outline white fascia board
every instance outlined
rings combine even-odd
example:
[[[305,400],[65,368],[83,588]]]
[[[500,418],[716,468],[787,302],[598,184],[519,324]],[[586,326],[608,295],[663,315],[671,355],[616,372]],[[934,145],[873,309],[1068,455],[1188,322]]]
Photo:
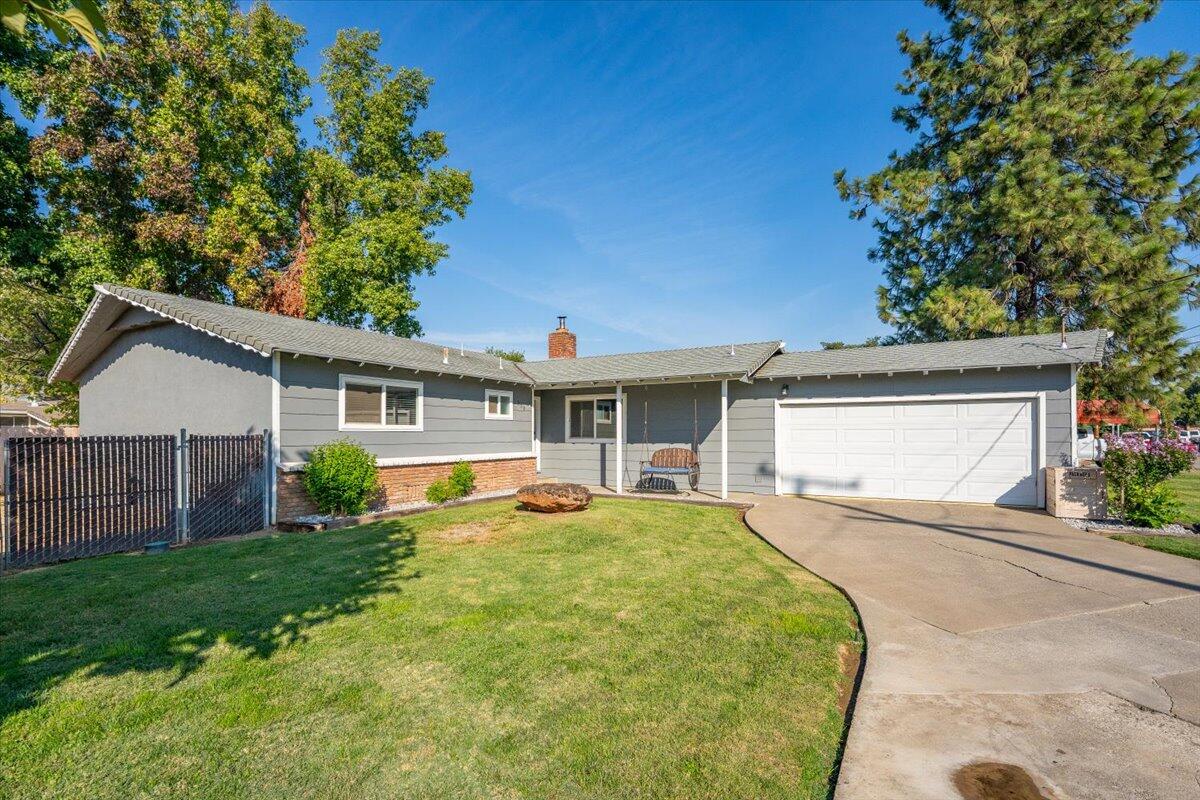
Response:
[[[440,456],[375,458],[378,467],[425,465],[434,464],[449,464],[465,461],[473,462],[521,459],[535,457],[535,453],[531,450],[514,452],[477,454],[461,454]],[[301,471],[306,467],[306,462],[287,462],[280,465],[281,469],[290,472]]]
[[[97,293],[111,296],[122,302],[141,308],[165,319],[173,321],[192,329],[214,337],[231,344],[258,354],[265,357],[269,357],[272,351],[270,349],[264,350],[249,344],[234,340],[201,326],[196,325],[185,319],[167,313],[131,299],[111,293],[98,284],[95,288]]]
[[[440,365],[436,368],[428,366],[417,367],[396,362],[390,362],[358,357],[349,357],[331,356],[325,353],[317,353],[286,347],[280,347],[279,352],[292,354],[293,357],[301,356],[320,359],[330,363],[338,360],[358,366],[363,364],[394,369],[406,370],[416,373],[430,373],[438,376],[447,375],[463,379],[471,379],[481,381],[493,381],[503,384],[511,384],[517,386],[532,386],[532,384],[514,377],[486,376],[458,372]]]
[[[1091,362],[1081,360],[1077,362],[1062,362],[990,365],[946,366],[936,366],[917,368],[890,368],[843,371],[825,371],[796,374],[776,374],[769,376],[756,376],[784,380],[793,379],[800,380],[808,378],[846,377],[874,375],[913,374],[928,374],[934,372],[963,372],[967,370],[975,370],[998,371],[1008,369],[1036,369],[1059,367],[1065,368]]]
[[[783,406],[796,405],[822,405],[857,404],[935,402],[1009,399],[1037,399],[1040,393],[1034,389],[1027,391],[997,392],[977,392],[938,394],[878,395],[869,395],[842,397],[822,397],[777,399],[778,403]]]
[[[594,380],[535,382],[532,387],[538,391],[580,389],[602,389],[608,387],[615,387],[618,382],[626,389],[635,386],[651,386],[690,383],[707,383],[718,382],[725,379],[744,379],[745,373],[739,372],[697,373],[693,375],[663,378]]]
[[[58,379],[58,375],[65,361],[74,349],[82,333],[98,309],[101,300],[107,293],[102,291],[98,285],[93,287],[96,292],[83,316],[77,325],[66,345],[48,374],[47,381],[52,382]]]

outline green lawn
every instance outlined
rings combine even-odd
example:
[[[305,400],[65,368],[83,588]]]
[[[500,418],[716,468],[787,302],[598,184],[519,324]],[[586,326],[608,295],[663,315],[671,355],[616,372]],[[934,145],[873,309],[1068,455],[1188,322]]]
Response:
[[[1147,535],[1125,534],[1115,534],[1110,537],[1120,541],[1175,555],[1196,559],[1200,559],[1200,537],[1192,536]]]
[[[1172,487],[1183,506],[1180,521],[1192,524],[1200,523],[1200,470],[1193,470],[1176,477],[1169,481],[1168,485]]]
[[[543,516],[513,510],[511,501],[461,507],[332,533],[290,534],[190,548],[161,556],[108,556],[0,578],[0,797],[407,798],[825,798],[842,731],[840,658],[860,649],[852,610],[840,594],[748,534],[732,509],[600,500],[582,514]]]

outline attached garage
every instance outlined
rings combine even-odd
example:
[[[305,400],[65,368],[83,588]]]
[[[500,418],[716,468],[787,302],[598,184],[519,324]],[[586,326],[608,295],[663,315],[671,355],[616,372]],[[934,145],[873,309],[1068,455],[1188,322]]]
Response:
[[[773,357],[754,377],[754,396],[773,398],[773,457],[771,465],[775,493],[991,504],[1030,507],[1044,506],[1046,467],[1076,465],[1076,382],[1079,369],[1102,360],[1109,337],[1105,331],[1082,332],[966,341],[784,353]]]
[[[906,398],[799,399],[779,402],[776,422],[778,486],[780,493],[989,503],[1037,507],[1040,498],[1039,479],[1044,444],[1037,433],[1045,427],[1040,415],[1046,399],[1040,395],[981,394]]]

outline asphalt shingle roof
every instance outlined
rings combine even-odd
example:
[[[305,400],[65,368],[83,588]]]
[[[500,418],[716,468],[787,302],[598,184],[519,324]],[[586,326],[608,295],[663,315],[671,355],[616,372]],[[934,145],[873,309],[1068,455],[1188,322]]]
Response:
[[[782,347],[782,342],[772,341],[668,350],[527,362],[520,364],[521,368],[540,386],[632,381],[664,380],[693,377],[697,378],[741,376],[751,374]]]
[[[1067,333],[1067,348],[1062,348],[1060,334],[1036,335],[930,343],[784,353],[772,358],[755,377],[792,377],[818,375],[869,373],[1093,363],[1102,360],[1108,335],[1103,329]]]
[[[469,377],[488,378],[529,385],[530,379],[514,367],[512,363],[486,353],[449,348],[447,363],[443,363],[443,346],[376,332],[334,325],[151,291],[107,284],[98,287],[99,291],[158,312],[265,354],[275,351],[445,373]]]
[[[527,362],[518,365],[482,352],[445,348],[436,344],[129,287],[106,284],[97,286],[98,295],[52,372],[52,379],[74,379],[117,334],[105,330],[131,303],[266,355],[275,351],[546,387],[680,379],[781,377],[1094,363],[1103,358],[1108,332],[1100,330],[1067,333],[1067,348],[1062,348],[1059,334],[984,339],[936,343],[783,353],[780,341],[749,343]]]

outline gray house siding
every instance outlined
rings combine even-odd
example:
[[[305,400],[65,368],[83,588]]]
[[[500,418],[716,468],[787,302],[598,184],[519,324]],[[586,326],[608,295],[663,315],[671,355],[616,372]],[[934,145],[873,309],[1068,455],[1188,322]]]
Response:
[[[706,491],[719,491],[721,481],[720,422],[720,382],[700,382],[625,386],[625,408],[624,487],[633,487],[639,479],[640,461],[647,460],[655,450],[667,447],[692,448],[694,417],[700,462],[700,488]],[[615,386],[593,388],[538,391],[542,416],[541,435],[541,475],[559,480],[616,487],[616,447],[614,442],[570,442],[566,440],[565,415],[567,397],[604,394],[615,395]]]
[[[774,401],[776,394],[769,389],[770,384],[747,384],[739,381],[729,383],[730,408],[728,414],[730,429],[728,439],[729,491],[770,494],[774,492]]]
[[[358,441],[380,459],[445,458],[459,456],[532,452],[531,387],[447,376],[438,377],[433,373],[380,367],[282,354],[280,358],[280,456],[283,464],[304,462],[314,446],[346,436]],[[423,383],[423,430],[339,431],[339,377],[341,373]],[[513,420],[484,419],[484,389],[500,389],[513,392]]]
[[[80,430],[83,435],[156,434],[178,433],[180,427],[197,434],[233,434],[258,433],[271,426],[271,383],[269,359],[205,333],[177,324],[156,324],[150,327],[136,327],[118,337],[80,376]],[[132,313],[120,321],[145,323]]]
[[[929,372],[912,374],[817,377],[794,379],[757,380],[751,384],[729,380],[728,443],[729,490],[735,492],[774,493],[774,407],[786,382],[790,398],[821,398],[902,396],[915,398],[939,394],[1046,391],[1046,463],[1050,466],[1070,464],[1073,442],[1070,366],[1048,366],[1041,369],[1031,368]],[[627,387],[626,467],[625,486],[632,486],[637,478],[638,462],[642,457],[642,397],[650,399],[650,451],[663,446],[691,446],[692,397],[699,398],[701,488],[712,492],[720,489],[720,383],[698,383]],[[546,477],[595,485],[615,486],[615,443],[566,443],[564,436],[564,396],[571,394],[596,394],[614,392],[614,386],[593,389],[542,391],[541,472]]]

